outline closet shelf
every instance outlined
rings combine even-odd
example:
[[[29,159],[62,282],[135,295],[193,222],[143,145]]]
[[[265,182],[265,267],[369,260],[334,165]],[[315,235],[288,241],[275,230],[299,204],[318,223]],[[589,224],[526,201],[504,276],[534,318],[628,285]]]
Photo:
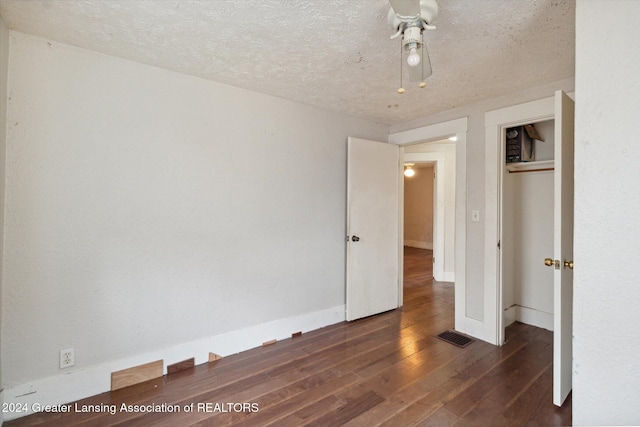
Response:
[[[507,163],[506,167],[509,173],[530,172],[552,170],[554,169],[554,160],[545,160],[541,161],[524,162],[512,163]]]

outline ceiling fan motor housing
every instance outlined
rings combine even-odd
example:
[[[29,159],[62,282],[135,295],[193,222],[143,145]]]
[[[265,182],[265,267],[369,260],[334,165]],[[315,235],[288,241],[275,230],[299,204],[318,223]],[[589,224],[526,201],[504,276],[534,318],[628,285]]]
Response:
[[[403,35],[403,45],[405,50],[409,50],[412,48],[419,48],[422,44],[422,27],[410,26],[405,29]]]
[[[420,10],[420,14],[412,17],[398,16],[392,7],[389,10],[387,18],[389,24],[394,31],[398,31],[401,27],[401,25],[408,26],[413,22],[416,22],[416,26],[421,26],[421,21],[423,21],[430,26],[438,14],[438,6],[436,0],[419,0]]]

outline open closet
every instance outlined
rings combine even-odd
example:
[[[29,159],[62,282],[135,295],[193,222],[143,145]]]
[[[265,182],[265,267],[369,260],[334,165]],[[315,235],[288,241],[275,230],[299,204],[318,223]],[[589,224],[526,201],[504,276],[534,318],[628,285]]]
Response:
[[[555,120],[551,119],[525,125],[509,127],[504,130],[504,150],[502,178],[502,292],[504,316],[504,328],[515,321],[553,330],[554,294],[553,290],[554,282],[553,269],[544,264],[544,259],[553,255],[554,247],[554,132]]]
[[[487,341],[502,345],[505,341],[504,327],[515,320],[554,331],[553,387],[554,403],[561,406],[572,387],[573,241],[574,101],[564,92],[556,91],[554,96],[485,113],[486,137],[485,154],[486,158],[485,179],[486,184],[485,261],[485,336]],[[533,140],[531,147],[521,147],[523,163],[507,157],[507,134],[511,129],[533,123],[540,137]]]

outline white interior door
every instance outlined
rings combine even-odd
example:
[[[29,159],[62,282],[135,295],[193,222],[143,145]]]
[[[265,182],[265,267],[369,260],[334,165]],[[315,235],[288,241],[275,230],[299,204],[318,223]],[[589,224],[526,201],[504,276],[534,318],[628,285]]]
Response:
[[[390,310],[398,307],[399,277],[399,240],[398,233],[400,161],[399,147],[391,144],[352,138],[348,138],[347,220],[347,267],[346,290],[346,320],[353,320]]]
[[[573,304],[573,246],[574,168],[574,101],[561,91],[557,91],[555,95],[555,143],[554,200],[554,334],[553,401],[555,405],[561,406],[572,388],[572,326]]]

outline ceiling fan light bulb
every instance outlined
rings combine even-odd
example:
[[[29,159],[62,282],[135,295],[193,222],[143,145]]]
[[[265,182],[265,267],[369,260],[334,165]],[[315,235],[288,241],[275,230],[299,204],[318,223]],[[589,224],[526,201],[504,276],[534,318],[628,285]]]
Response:
[[[407,60],[408,65],[413,67],[417,66],[420,62],[420,57],[418,53],[417,52],[416,48],[411,48],[410,50],[410,54],[408,55]]]

